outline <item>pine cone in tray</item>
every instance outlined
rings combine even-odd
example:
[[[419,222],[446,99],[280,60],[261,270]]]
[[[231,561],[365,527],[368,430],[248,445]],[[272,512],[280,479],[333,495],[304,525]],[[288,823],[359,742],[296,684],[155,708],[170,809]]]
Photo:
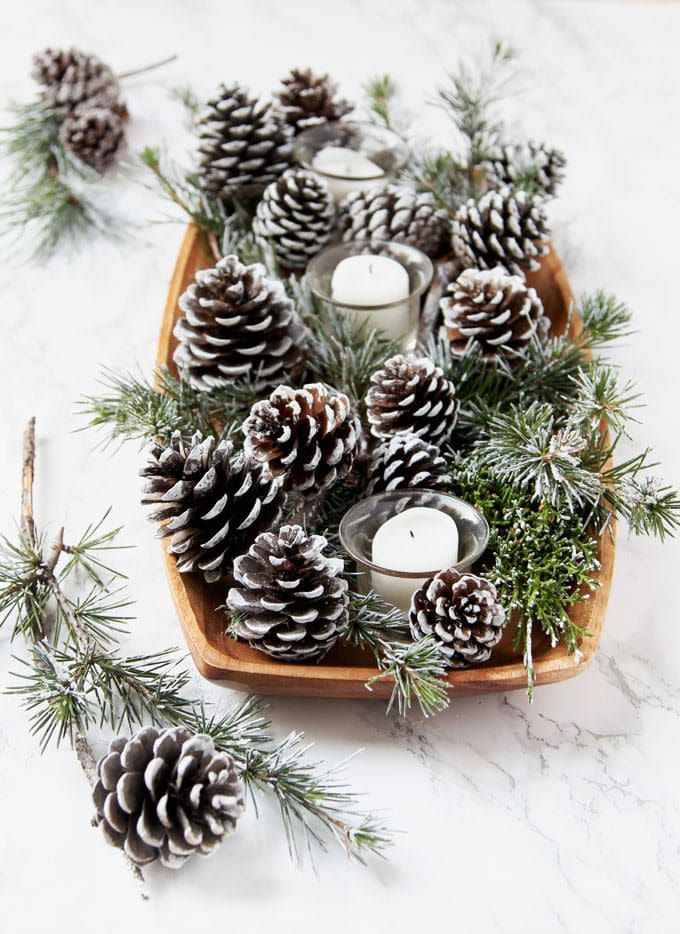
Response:
[[[398,434],[378,446],[372,455],[369,467],[366,495],[410,488],[447,489],[449,480],[446,471],[445,462],[436,446],[413,434]]]
[[[218,198],[227,199],[236,196],[248,198],[259,195],[267,185],[281,175],[290,164],[291,154],[291,131],[268,102],[255,99],[239,84],[219,85],[216,93],[207,103],[197,122],[199,162],[198,181],[204,190]]]
[[[311,258],[323,248],[330,238],[335,220],[335,210],[333,200],[325,183],[313,173],[302,169],[288,169],[279,179],[267,187],[257,207],[253,230],[256,235],[270,242],[282,267],[290,269],[304,269]]]
[[[112,70],[97,57],[73,48],[67,50],[47,48],[33,57],[32,77],[43,87],[42,96],[46,104],[55,109],[60,116],[64,117],[79,105],[86,102],[90,106],[114,109],[121,116],[125,109],[119,100],[119,84]]]
[[[62,145],[78,159],[101,174],[113,163],[124,139],[124,133],[121,120],[112,110],[104,107],[81,106],[64,119],[59,129],[59,137]]]
[[[488,191],[477,201],[471,199],[459,208],[454,218],[452,242],[455,254],[468,268],[492,269],[499,265],[504,266],[510,273],[522,275],[524,271],[539,269],[538,259],[548,252],[547,240],[549,236],[549,229],[543,206],[543,199],[520,190],[515,192],[507,186],[497,191]]]
[[[204,438],[197,432],[187,445],[176,432],[168,445],[152,442],[149,447],[149,460],[141,475],[148,480],[141,503],[154,507],[149,519],[160,523],[159,536],[170,537],[168,552],[176,557],[178,572],[202,571],[207,582],[214,582],[231,572],[232,560],[246,550],[259,533],[277,523],[280,517],[283,496],[281,480],[265,476],[262,467],[251,463],[244,455],[232,456],[233,444],[225,440],[216,445],[213,437]]]
[[[320,658],[333,646],[347,623],[348,613],[347,581],[341,576],[344,565],[343,559],[327,557],[322,553],[328,542],[320,535],[308,535],[299,525],[285,525],[277,533],[267,532],[259,535],[246,554],[234,562],[234,576],[239,586],[230,588],[227,600],[228,607],[237,614],[234,634],[262,651],[283,661],[302,662]]]
[[[440,305],[449,337],[451,353],[462,356],[471,346],[477,348],[485,359],[505,358],[511,361],[520,357],[533,340],[545,340],[551,322],[544,313],[542,302],[533,288],[528,288],[523,277],[510,275],[501,266],[491,270],[466,269],[448,288],[448,292],[441,300]]]
[[[245,806],[244,788],[231,755],[217,751],[210,736],[192,733],[183,727],[164,729],[145,727],[129,738],[116,738],[97,766],[98,778],[93,793],[97,821],[108,843],[123,850],[135,865],[142,866],[159,858],[168,868],[179,868],[193,854],[210,855],[235,828]]]
[[[498,146],[491,156],[483,165],[487,184],[494,188],[500,188],[506,185],[512,186],[526,178],[533,179],[545,198],[554,196],[563,179],[566,160],[562,151],[533,141],[521,144]]]
[[[367,415],[372,434],[379,439],[405,433],[412,434],[436,444],[446,440],[455,425],[458,409],[454,386],[428,357],[400,354],[391,358],[371,378],[372,384],[366,396]]]
[[[305,69],[292,69],[290,73],[282,79],[281,87],[275,95],[277,107],[283,118],[296,134],[305,129],[325,123],[339,120],[354,108],[351,104],[337,96],[337,88],[327,74],[317,76],[310,68]]]
[[[244,266],[234,254],[220,260],[214,268],[197,271],[194,282],[180,298],[179,305],[183,315],[176,324],[174,333],[179,342],[173,358],[180,372],[196,389],[207,391],[242,378],[250,378],[257,387],[276,385],[301,363],[306,349],[305,329],[281,282],[267,276],[264,267],[259,264]]]
[[[413,638],[417,640],[428,636],[435,639],[448,667],[457,668],[488,661],[492,648],[500,641],[505,621],[505,610],[498,601],[496,589],[488,580],[470,573],[450,569],[442,571],[427,581],[413,595],[409,619]]]
[[[296,389],[283,385],[274,390],[268,399],[256,402],[243,426],[246,450],[255,461],[262,463],[270,476],[283,478],[287,488],[302,491],[310,490],[319,491],[329,487],[347,475],[352,465],[360,434],[360,425],[357,417],[351,410],[349,399],[342,393],[330,391],[323,384],[315,383]]]
[[[372,243],[383,241],[398,241],[415,247],[434,259],[449,249],[451,232],[450,225],[446,212],[437,209],[431,193],[418,193],[403,185],[391,184],[362,192],[355,192],[347,196],[341,204],[340,223],[343,240],[348,241],[360,240]]]

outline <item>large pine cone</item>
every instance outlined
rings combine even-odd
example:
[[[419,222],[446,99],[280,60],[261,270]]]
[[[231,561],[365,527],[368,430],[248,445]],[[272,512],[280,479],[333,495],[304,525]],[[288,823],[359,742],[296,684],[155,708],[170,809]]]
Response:
[[[59,130],[59,137],[62,145],[78,159],[101,174],[113,163],[124,138],[124,132],[120,118],[111,110],[106,108],[84,106],[77,109],[63,120]]]
[[[216,445],[213,437],[204,438],[197,432],[188,445],[183,442],[179,433],[175,433],[167,446],[154,442],[149,445],[149,462],[140,474],[148,480],[141,503],[155,507],[148,518],[161,524],[159,531],[161,537],[171,536],[167,552],[176,556],[178,572],[202,571],[207,582],[214,582],[231,572],[233,558],[244,553],[258,534],[279,521],[283,496],[281,480],[264,476],[264,470],[240,454],[232,458],[233,444],[225,440]]]
[[[284,478],[288,489],[317,491],[329,487],[347,475],[352,465],[360,433],[360,425],[357,417],[352,413],[348,397],[342,393],[329,391],[323,384],[313,383],[298,389],[280,385],[267,399],[254,404],[243,426],[246,450],[254,460],[262,463],[271,476]]]
[[[95,56],[73,48],[66,50],[48,48],[33,56],[32,78],[43,86],[42,97],[46,104],[55,109],[60,116],[64,117],[79,105],[86,102],[90,106],[116,109],[119,113],[125,109],[119,102],[119,84],[111,68]]]
[[[313,173],[302,169],[289,169],[277,180],[269,185],[257,207],[253,228],[255,234],[270,242],[274,248],[278,260],[283,267],[291,269],[304,269],[309,261],[323,248],[330,238],[335,220],[335,210],[333,200],[325,183]]]
[[[372,384],[366,396],[367,414],[373,436],[381,438],[407,433],[422,437],[435,444],[441,443],[448,437],[456,423],[458,408],[454,385],[429,358],[398,354],[391,358],[371,378]]]
[[[505,269],[499,267],[492,270],[466,269],[448,288],[448,294],[443,297],[440,303],[450,342],[451,353],[462,356],[470,347],[478,348],[482,356],[487,359],[506,358],[510,360],[521,356],[532,340],[544,340],[551,324],[543,310],[542,302],[533,288],[528,288],[522,276],[510,276]]]
[[[358,240],[373,243],[392,240],[408,244],[435,258],[448,250],[450,241],[450,223],[445,211],[437,209],[431,193],[418,193],[402,185],[391,184],[378,188],[373,188],[363,192],[355,192],[347,196],[341,204],[340,225],[344,241]]]
[[[258,388],[274,385],[289,374],[302,361],[306,346],[305,330],[281,281],[268,277],[262,264],[243,265],[234,254],[220,260],[214,268],[197,271],[194,282],[180,298],[179,305],[184,314],[177,322],[174,333],[179,342],[173,358],[180,372],[197,389],[205,391],[233,382],[242,377],[250,378]]]
[[[348,583],[341,575],[344,567],[343,559],[327,557],[322,553],[328,542],[320,535],[307,535],[299,525],[285,525],[277,533],[269,532],[259,535],[247,553],[234,561],[234,576],[240,587],[231,587],[227,600],[228,607],[237,614],[235,635],[249,642],[262,651],[283,661],[304,661],[320,658],[333,646],[346,625],[348,617]]]
[[[197,121],[199,163],[197,175],[202,189],[224,200],[236,196],[249,198],[260,194],[265,187],[283,173],[290,163],[291,153],[291,131],[273,110],[270,103],[252,98],[246,90],[237,84],[220,85],[214,97],[209,100]]]
[[[466,267],[488,269],[501,265],[512,273],[521,275],[525,270],[536,270],[539,266],[537,259],[548,252],[547,240],[549,236],[549,228],[543,206],[543,199],[536,195],[531,196],[523,191],[514,192],[507,186],[497,191],[489,191],[477,201],[471,199],[457,211],[453,223],[453,235],[452,240],[454,251]]]
[[[98,779],[93,791],[96,819],[109,843],[123,850],[134,864],[141,866],[160,858],[165,867],[178,868],[193,854],[210,855],[233,830],[245,807],[244,788],[231,755],[217,751],[211,736],[193,733],[182,727],[161,730],[147,726],[128,739],[123,737],[115,739],[97,767]]]
[[[540,189],[540,193],[547,197],[554,196],[564,177],[564,169],[566,165],[566,159],[561,151],[533,141],[522,144],[499,146],[483,165],[486,183],[489,187],[498,188],[508,185],[521,187],[524,178],[532,181]]]
[[[446,466],[438,447],[413,434],[398,434],[378,446],[372,454],[368,475],[366,495],[410,488],[447,489],[450,479],[446,472]]]
[[[413,596],[409,619],[412,635],[415,640],[428,636],[435,640],[449,667],[456,668],[487,661],[490,657],[492,648],[500,641],[505,621],[505,610],[498,601],[496,588],[486,579],[466,572],[462,573],[454,569],[442,571],[424,583]]]
[[[281,82],[281,88],[275,95],[277,109],[281,112],[286,123],[291,126],[295,134],[305,129],[328,122],[340,120],[343,116],[352,111],[353,107],[349,102],[337,97],[337,88],[327,74],[320,76],[308,69],[293,69]]]

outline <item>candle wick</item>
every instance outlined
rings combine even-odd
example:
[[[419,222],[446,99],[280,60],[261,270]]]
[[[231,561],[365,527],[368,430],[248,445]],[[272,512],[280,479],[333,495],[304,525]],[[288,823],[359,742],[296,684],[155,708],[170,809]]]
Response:
[[[409,528],[409,533],[412,538],[415,538],[414,532],[410,529]]]

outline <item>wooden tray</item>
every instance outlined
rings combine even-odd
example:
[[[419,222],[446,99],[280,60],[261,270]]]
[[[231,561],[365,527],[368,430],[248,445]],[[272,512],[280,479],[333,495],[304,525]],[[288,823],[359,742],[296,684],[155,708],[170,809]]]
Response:
[[[164,546],[166,572],[184,635],[197,668],[206,678],[222,680],[231,686],[264,694],[342,698],[388,698],[391,692],[391,683],[377,683],[370,693],[364,685],[376,672],[370,655],[349,647],[337,647],[319,664],[284,664],[227,637],[225,614],[214,609],[225,600],[225,585],[208,585],[196,574],[178,574],[173,556],[166,555]],[[542,632],[534,636],[534,661],[537,684],[558,682],[579,674],[592,661],[599,639],[611,586],[615,551],[614,539],[607,534],[599,539],[599,587],[588,600],[577,603],[572,609],[571,618],[590,633],[582,640],[580,664],[560,645],[553,648]],[[512,644],[512,633],[509,628],[487,664],[450,672],[447,679],[456,696],[526,688],[526,671]],[[157,352],[157,362],[176,372],[172,357],[177,343],[172,332],[178,313],[178,299],[199,269],[213,265],[212,253],[197,229],[190,225],[184,238],[170,285]],[[541,297],[556,334],[565,331],[571,299],[571,290],[559,258],[552,251],[545,259],[540,270],[528,278]],[[571,328],[578,329],[580,322],[574,321]]]

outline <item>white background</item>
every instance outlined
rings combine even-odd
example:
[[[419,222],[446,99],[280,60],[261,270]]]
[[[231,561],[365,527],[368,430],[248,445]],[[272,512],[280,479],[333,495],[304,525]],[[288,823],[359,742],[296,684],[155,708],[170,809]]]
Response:
[[[2,696],[0,723],[0,926],[4,932],[161,930],[410,931],[436,925],[448,930],[488,932],[664,932],[677,930],[680,821],[678,728],[680,719],[678,547],[620,536],[615,582],[600,653],[592,667],[577,680],[539,690],[532,707],[521,693],[459,701],[433,722],[387,720],[380,704],[276,699],[273,710],[277,733],[302,728],[332,762],[363,746],[348,779],[402,831],[388,863],[350,866],[339,852],[320,859],[318,875],[290,865],[274,811],[245,817],[239,831],[211,860],[195,860],[179,874],[148,870],[149,901],[143,904],[119,857],[89,826],[90,808],[86,784],[68,748],[39,755],[16,700]],[[131,151],[164,140],[179,157],[187,143],[178,106],[168,99],[169,86],[189,82],[206,94],[221,80],[239,79],[266,93],[292,64],[329,70],[352,96],[372,73],[389,71],[397,77],[421,129],[445,138],[449,127],[425,101],[457,60],[497,35],[514,41],[523,52],[526,93],[510,110],[531,134],[561,146],[570,157],[569,175],[553,212],[555,239],[576,292],[605,286],[633,305],[638,334],[616,352],[616,360],[637,381],[649,404],[636,431],[639,446],[654,445],[669,480],[680,485],[678,422],[680,311],[678,291],[680,8],[672,4],[358,0],[303,2],[146,0],[93,3],[76,0],[4,0],[0,97],[31,95],[29,55],[41,46],[77,44],[124,70],[177,51],[181,59],[160,74],[127,84]],[[96,452],[92,433],[75,434],[74,399],[96,387],[98,367],[151,367],[165,294],[182,233],[180,225],[146,226],[166,208],[141,186],[139,169],[115,189],[122,209],[142,224],[137,243],[94,242],[71,261],[61,258],[42,268],[2,263],[0,526],[9,528],[18,511],[20,437],[27,416],[38,418],[37,515],[76,532],[109,504],[135,551],[124,556],[139,617],[129,644],[134,651],[158,649],[181,640],[162,570],[160,550],[138,504],[139,455],[135,447]],[[232,694],[197,681],[195,687],[226,705]],[[12,649],[4,633],[0,642],[3,684]]]

